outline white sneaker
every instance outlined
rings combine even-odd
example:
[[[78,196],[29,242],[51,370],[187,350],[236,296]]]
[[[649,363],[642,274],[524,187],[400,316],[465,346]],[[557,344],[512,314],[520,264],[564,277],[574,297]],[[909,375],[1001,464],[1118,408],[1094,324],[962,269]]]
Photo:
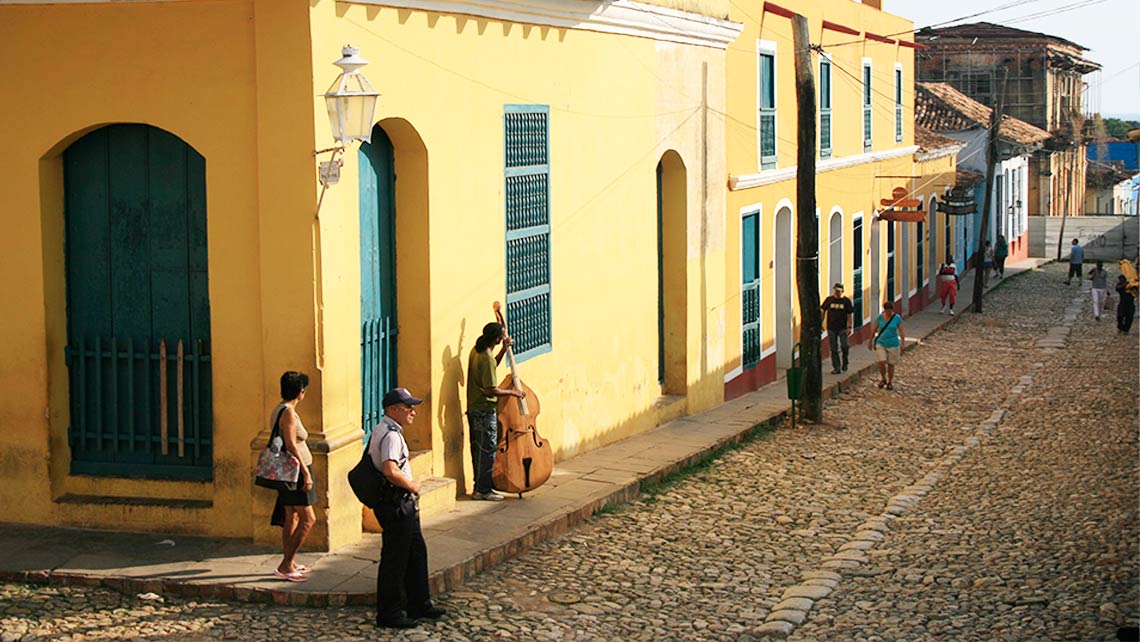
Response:
[[[941,314],[945,314],[947,309],[945,305],[944,304],[941,308],[939,313]]]
[[[497,502],[504,500],[504,497],[492,490],[485,493],[474,492],[472,496],[476,500]]]
[[[949,314],[952,316],[955,316],[955,313],[953,309],[952,308],[949,310]]]

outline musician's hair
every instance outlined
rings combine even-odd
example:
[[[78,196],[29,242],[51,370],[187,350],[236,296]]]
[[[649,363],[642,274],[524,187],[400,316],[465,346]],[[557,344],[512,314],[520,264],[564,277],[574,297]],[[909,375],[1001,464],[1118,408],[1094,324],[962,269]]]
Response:
[[[476,341],[476,350],[481,353],[491,347],[497,340],[501,338],[503,334],[504,326],[496,322],[487,323],[483,328],[482,335]]]

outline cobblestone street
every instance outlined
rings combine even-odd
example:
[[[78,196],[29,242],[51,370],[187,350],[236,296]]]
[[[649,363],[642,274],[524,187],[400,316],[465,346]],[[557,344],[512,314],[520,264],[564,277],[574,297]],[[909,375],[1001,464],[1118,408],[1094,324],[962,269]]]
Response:
[[[450,614],[439,622],[379,637],[397,640],[756,640],[769,636],[808,641],[1029,640],[1115,640],[1115,627],[1140,621],[1138,553],[1138,347],[1136,334],[1120,337],[1111,318],[1093,322],[1087,290],[1063,286],[1065,265],[1051,265],[1011,280],[987,295],[985,315],[968,313],[902,356],[893,392],[876,388],[874,376],[865,377],[825,407],[825,424],[775,430],[670,485],[645,493],[635,502],[598,515],[580,528],[485,572],[457,591],[437,597]],[[377,640],[371,609],[359,607],[315,609],[172,599],[150,601],[97,588],[0,585],[1,640]]]

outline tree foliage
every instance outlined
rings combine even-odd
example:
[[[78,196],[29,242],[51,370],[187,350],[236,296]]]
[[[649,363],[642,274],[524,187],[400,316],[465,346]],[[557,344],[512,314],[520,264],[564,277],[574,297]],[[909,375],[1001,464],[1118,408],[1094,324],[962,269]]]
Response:
[[[1104,118],[1103,121],[1105,129],[1105,134],[1110,138],[1125,139],[1129,130],[1140,128],[1140,121],[1124,120],[1113,118]]]

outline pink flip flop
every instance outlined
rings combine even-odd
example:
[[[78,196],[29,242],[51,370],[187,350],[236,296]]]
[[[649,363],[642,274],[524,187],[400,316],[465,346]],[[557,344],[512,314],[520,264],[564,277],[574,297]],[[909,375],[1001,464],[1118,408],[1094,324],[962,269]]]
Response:
[[[274,569],[273,575],[278,578],[292,582],[305,582],[308,578],[298,572],[296,573],[284,573],[277,569]]]
[[[306,575],[310,573],[312,569],[304,565],[297,564],[296,567],[296,572],[301,574]]]

